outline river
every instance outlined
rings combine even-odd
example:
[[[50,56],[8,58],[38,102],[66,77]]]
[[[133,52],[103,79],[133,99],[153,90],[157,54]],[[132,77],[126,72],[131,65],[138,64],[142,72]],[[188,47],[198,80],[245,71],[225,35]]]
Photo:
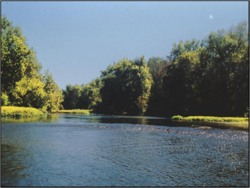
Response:
[[[1,186],[245,186],[249,186],[248,131],[244,130],[235,130],[214,124],[211,130],[203,130],[191,123],[173,122],[169,119],[152,117],[120,116],[82,115],[56,114],[48,118],[29,121],[19,121],[1,120],[1,167],[2,171]]]

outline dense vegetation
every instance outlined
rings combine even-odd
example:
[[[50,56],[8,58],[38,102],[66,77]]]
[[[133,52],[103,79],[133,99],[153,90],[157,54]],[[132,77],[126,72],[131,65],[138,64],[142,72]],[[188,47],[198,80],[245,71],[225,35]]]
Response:
[[[133,60],[123,59],[118,62],[108,66],[106,70],[102,71],[100,77],[95,79],[88,84],[76,85],[67,85],[65,90],[61,91],[53,79],[52,75],[47,70],[43,76],[40,72],[42,67],[38,62],[34,50],[27,45],[19,27],[14,27],[6,17],[1,17],[1,106],[8,106],[6,105],[40,108],[47,111],[56,111],[64,109],[89,109],[96,113],[162,116],[172,116],[178,114],[185,116],[195,115],[224,116],[248,116],[248,73],[249,69],[248,38],[247,22],[242,22],[226,31],[222,30],[210,33],[206,38],[200,41],[194,39],[186,42],[181,41],[177,44],[174,44],[170,55],[165,58],[153,57],[146,62],[143,56]]]
[[[170,55],[165,59],[157,57],[151,57],[146,64],[143,57],[133,60],[124,59],[113,65],[108,66],[107,70],[102,71],[100,78],[95,79],[89,84],[80,86],[76,85],[74,86],[68,85],[64,93],[64,101],[63,105],[65,109],[80,108],[85,108],[92,109],[96,112],[107,114],[126,114],[139,115],[143,114],[157,116],[170,116],[180,114],[185,116],[192,115],[234,116],[241,116],[248,115],[248,72],[249,68],[248,45],[248,31],[246,22],[241,22],[235,27],[231,27],[228,31],[222,30],[210,33],[204,40],[200,41],[194,39],[186,42],[180,41],[178,45],[174,44]]]
[[[63,100],[62,92],[53,79],[52,74],[47,70],[43,76],[40,72],[42,65],[37,61],[35,53],[33,49],[28,47],[25,37],[22,34],[20,27],[15,27],[5,16],[1,18],[1,106],[5,106],[9,105],[16,106],[29,107],[40,108],[46,111],[56,110],[60,108],[61,103]]]

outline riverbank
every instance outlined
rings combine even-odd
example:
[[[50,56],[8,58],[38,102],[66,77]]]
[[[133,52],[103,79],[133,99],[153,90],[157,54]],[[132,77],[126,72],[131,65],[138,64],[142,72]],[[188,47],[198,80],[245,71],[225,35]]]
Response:
[[[244,117],[224,117],[208,116],[189,116],[185,117],[178,115],[171,117],[172,120],[176,120],[193,121],[197,121],[214,122],[231,122],[238,123],[236,122],[243,123],[248,123],[249,119],[250,118]]]
[[[25,107],[9,106],[1,106],[1,117],[11,117],[15,118],[26,117],[42,117],[42,116],[47,114],[47,112],[42,111],[42,110],[30,107]]]
[[[245,117],[225,117],[207,116],[189,116],[185,117],[178,115],[177,115],[170,118],[174,121],[187,122],[198,122],[191,125],[195,127],[200,125],[198,124],[201,123],[212,123],[214,124],[209,124],[205,126],[217,127],[217,124],[219,127],[223,127],[233,129],[235,128],[238,129],[248,130],[249,128],[249,118]]]
[[[91,110],[83,109],[73,109],[71,110],[52,110],[52,113],[67,113],[80,114],[89,115],[91,112]]]

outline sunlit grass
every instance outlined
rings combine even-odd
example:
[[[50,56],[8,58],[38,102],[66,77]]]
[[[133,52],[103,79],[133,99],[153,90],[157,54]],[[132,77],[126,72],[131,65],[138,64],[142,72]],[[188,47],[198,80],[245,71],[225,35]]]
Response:
[[[172,120],[177,120],[192,121],[196,121],[213,122],[235,122],[248,123],[249,119],[250,118],[242,117],[223,117],[207,116],[191,116],[185,117],[178,115],[171,117]]]
[[[249,118],[243,117],[224,117],[206,116],[191,116],[185,117],[178,115],[171,117],[172,121],[173,120],[190,121],[189,122],[195,121],[196,122],[207,122],[216,123],[220,123],[220,125],[222,125],[226,127],[235,127],[239,128],[248,129],[249,125]]]
[[[89,115],[91,111],[92,110],[82,109],[74,109],[70,110],[52,110],[52,113],[69,113],[80,114],[84,114]]]
[[[223,117],[207,116],[187,116],[189,117],[184,117],[183,120],[190,121],[197,121],[214,122],[243,122],[248,123],[249,118],[241,117]]]
[[[183,120],[183,117],[179,115],[176,115],[171,118],[173,120]]]
[[[46,113],[41,110],[35,108],[29,107],[24,107],[8,106],[1,106],[1,117],[18,117],[16,118],[23,117],[36,117],[45,115]]]

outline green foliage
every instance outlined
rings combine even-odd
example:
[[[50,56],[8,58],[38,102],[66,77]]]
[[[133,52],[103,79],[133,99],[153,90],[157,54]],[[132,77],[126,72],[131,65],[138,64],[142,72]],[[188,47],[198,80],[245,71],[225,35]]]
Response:
[[[152,101],[149,106],[148,115],[154,114],[157,115],[172,116],[176,114],[191,115],[195,114],[225,116],[243,116],[248,106],[248,72],[249,68],[248,45],[248,40],[247,23],[243,22],[234,27],[230,28],[228,31],[222,30],[212,33],[200,43],[194,40],[183,43],[182,40],[177,46],[175,43],[168,59],[171,63],[166,66],[159,68],[161,71],[152,71],[151,73],[157,86],[153,86],[151,91]],[[162,77],[158,76],[160,72]],[[153,67],[151,62],[150,67]]]
[[[177,46],[175,42],[172,49],[172,50],[170,54],[170,56],[167,56],[168,60],[168,61],[173,62],[175,62],[181,54],[185,53],[186,52],[190,52],[197,51],[200,47],[200,41],[196,41],[194,38],[192,41],[186,41],[183,45],[183,41],[180,41],[178,45]]]
[[[33,50],[29,48],[25,41],[26,41],[22,34],[20,27],[14,27],[10,21],[9,22],[5,16],[1,18],[1,91],[7,92],[7,94],[10,94],[12,89],[15,87],[16,82],[20,81],[25,75],[32,75],[36,70],[37,72],[41,69],[41,65],[38,63]]]
[[[150,94],[152,79],[149,70],[145,61],[143,57],[135,59],[135,61],[124,59],[113,65],[108,67],[106,71],[102,71],[101,80],[102,78],[103,86],[100,91],[102,99],[103,113],[117,114],[121,114],[125,113],[135,115],[140,115],[144,114],[147,108],[147,104]]]
[[[247,107],[247,112],[245,112],[244,117],[249,117],[249,107]]]
[[[1,106],[8,106],[9,104],[8,95],[6,93],[2,92],[1,93]]]
[[[26,43],[26,39],[24,38],[20,27],[14,27],[10,21],[9,22],[5,16],[1,18],[1,93],[2,105],[12,105],[30,107],[41,108],[45,110],[57,109],[60,107],[62,100],[62,92],[55,83],[52,77],[52,75],[47,72],[45,73],[44,80],[40,72],[42,66],[39,64],[33,49],[28,47]]]
[[[212,32],[202,43],[204,49],[203,49],[201,54],[203,74],[201,78],[200,90],[201,94],[201,100],[205,102],[204,107],[206,104],[207,108],[206,111],[212,111],[212,107],[215,114],[226,115],[233,115],[243,116],[245,110],[248,105],[248,73],[249,67],[248,52],[248,35],[246,22],[242,22],[236,27],[232,27],[228,32],[221,30],[216,33]]]
[[[66,90],[63,90],[63,94],[64,100],[62,103],[62,104],[65,110],[66,109],[76,109],[78,105],[78,101],[81,93],[81,86],[77,85],[73,86],[71,85],[67,85],[66,88]]]
[[[170,119],[175,120],[183,120],[184,118],[182,116],[178,115],[174,116]]]
[[[45,83],[44,89],[47,95],[47,102],[46,100],[47,111],[56,110],[58,110],[60,107],[63,100],[63,97],[61,89],[58,86],[53,79],[52,74],[50,74],[48,70],[45,73],[44,79],[44,83]]]
[[[102,100],[100,94],[100,89],[102,86],[102,82],[100,78],[96,78],[96,79],[92,81],[88,84],[84,86],[83,84],[82,87],[78,103],[78,108],[86,109],[92,109],[95,111],[97,110]]]
[[[165,94],[163,88],[163,78],[166,74],[165,70],[167,66],[171,65],[171,63],[161,58],[157,57],[154,57],[149,59],[147,65],[148,65],[150,74],[152,75],[153,81],[150,93],[151,93],[148,103],[148,108],[146,114],[147,115],[159,116],[163,116],[165,115],[164,108],[164,104],[163,102],[165,98]]]
[[[124,114],[139,115],[172,116],[176,114],[182,114],[186,116],[195,114],[221,116],[243,116],[248,106],[248,73],[249,67],[247,22],[242,22],[226,31],[222,30],[210,33],[205,39],[200,42],[194,39],[186,42],[180,41],[178,45],[174,44],[170,56],[167,56],[167,60],[157,57],[151,57],[147,64],[143,57],[132,60],[123,59],[113,65],[108,66],[106,70],[101,72],[101,77],[94,80],[87,85],[77,86],[68,85],[63,93],[64,97],[63,105],[65,109],[92,109],[96,112],[108,114]],[[225,119],[222,121],[231,121]],[[177,119],[182,117],[176,116]]]
[[[15,101],[12,103],[17,106],[22,106],[40,108],[44,108],[45,104],[46,106],[47,95],[44,89],[45,84],[38,78],[33,77],[31,78],[24,76],[20,81],[16,83],[16,86],[14,90],[13,91],[13,96],[15,97]]]

